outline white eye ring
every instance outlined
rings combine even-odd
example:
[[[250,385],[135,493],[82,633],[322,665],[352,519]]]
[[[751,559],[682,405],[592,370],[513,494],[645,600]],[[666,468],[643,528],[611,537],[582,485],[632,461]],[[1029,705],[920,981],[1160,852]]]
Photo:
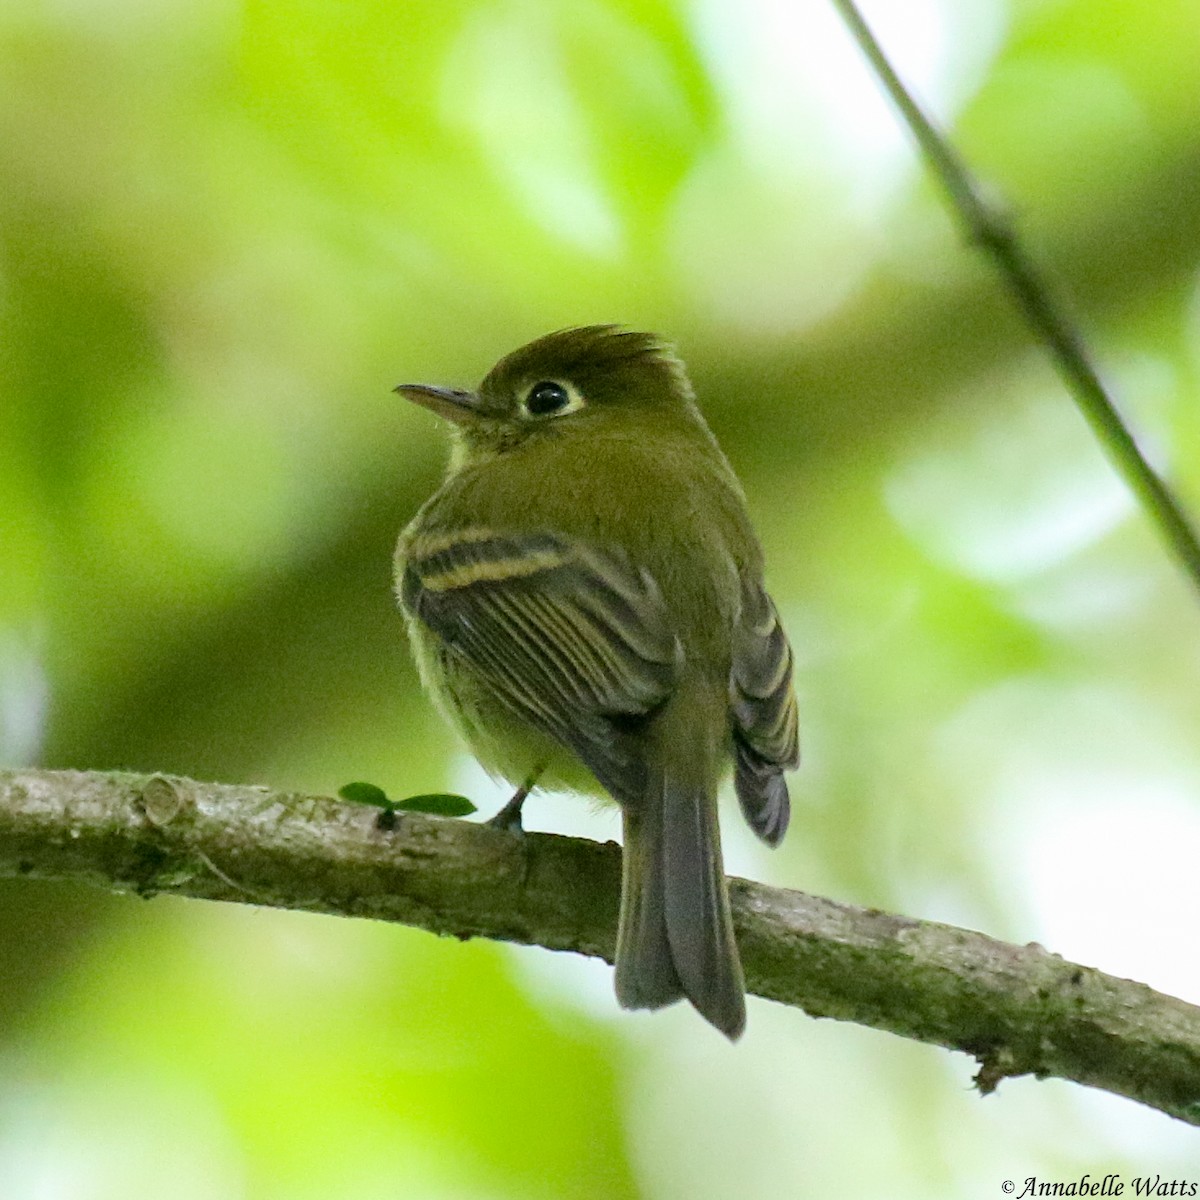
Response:
[[[561,416],[579,409],[585,404],[584,398],[572,384],[566,381],[554,379],[543,379],[535,382],[529,387],[521,403],[524,414],[532,419],[543,419]]]

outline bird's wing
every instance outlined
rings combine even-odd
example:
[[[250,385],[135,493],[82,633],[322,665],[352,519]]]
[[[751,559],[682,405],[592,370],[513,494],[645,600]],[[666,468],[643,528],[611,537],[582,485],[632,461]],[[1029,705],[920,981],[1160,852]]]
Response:
[[[462,656],[508,709],[576,753],[606,788],[620,796],[641,794],[643,766],[628,735],[633,721],[657,708],[673,690],[681,666],[682,650],[655,580],[620,554],[551,533],[503,533],[477,528],[417,537],[409,547],[400,589],[403,606],[439,637],[451,655]]]
[[[794,768],[799,760],[797,711],[792,684],[792,653],[773,602],[758,580],[743,581],[741,611],[734,631],[730,691],[730,702],[733,715],[735,752],[735,787],[744,816],[757,835],[770,845],[777,845],[786,832],[791,808],[783,771]]]

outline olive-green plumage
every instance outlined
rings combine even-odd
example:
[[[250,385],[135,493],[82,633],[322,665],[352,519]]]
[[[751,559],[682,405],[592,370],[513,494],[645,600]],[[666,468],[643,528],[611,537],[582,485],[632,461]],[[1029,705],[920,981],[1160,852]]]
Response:
[[[659,339],[608,325],[553,332],[502,359],[474,393],[414,384],[396,389],[450,420],[455,437],[448,477],[401,536],[396,558],[397,587],[422,679],[444,715],[461,730],[485,769],[520,786],[532,782],[612,796],[622,808],[625,844],[615,989],[623,1007],[652,1009],[686,996],[707,1019],[733,1039],[744,1029],[744,987],[723,875],[717,814],[717,786],[732,759],[742,812],[762,839],[776,845],[786,830],[789,802],[783,775],[798,759],[791,653],[762,580],[762,557],[737,479],[696,407],[682,365]]]

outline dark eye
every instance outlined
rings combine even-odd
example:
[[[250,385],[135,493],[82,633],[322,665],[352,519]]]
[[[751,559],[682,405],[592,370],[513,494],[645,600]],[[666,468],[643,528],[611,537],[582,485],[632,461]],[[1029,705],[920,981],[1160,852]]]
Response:
[[[551,381],[542,381],[534,385],[528,394],[525,407],[528,413],[535,416],[548,415],[561,411],[569,405],[570,399],[567,391],[561,384]]]

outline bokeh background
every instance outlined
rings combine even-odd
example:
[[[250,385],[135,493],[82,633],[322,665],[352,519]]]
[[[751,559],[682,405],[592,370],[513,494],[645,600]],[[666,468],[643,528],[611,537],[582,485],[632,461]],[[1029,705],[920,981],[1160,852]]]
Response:
[[[324,792],[363,777],[398,795],[449,787],[498,802],[420,695],[389,591],[394,536],[440,479],[446,444],[433,418],[391,396],[401,379],[470,385],[505,351],[554,327],[600,320],[657,330],[678,341],[710,421],[744,480],[797,657],[805,752],[788,845],[771,855],[728,819],[727,865],[738,873],[1028,941],[1200,1002],[1195,865],[1200,839],[1200,608],[1003,296],[989,266],[970,253],[828,4],[818,0],[244,0],[3,0],[0,20],[0,761],[161,771]],[[312,1200],[408,1197],[935,1197],[1000,1194],[1002,1180],[1200,1175],[1197,1134],[1148,1109],[1059,1082],[1009,1081],[980,1101],[963,1057],[752,1000],[748,1035],[732,1048],[683,1007],[653,1016],[618,1014],[605,966],[533,949],[455,943],[403,928],[160,898],[151,903],[51,883],[0,881],[0,1196],[5,1200]],[[889,52],[1013,215],[1071,305],[1152,457],[1200,512],[1200,4],[1195,0],[880,0],[865,6]],[[530,826],[615,837],[613,815],[553,797],[529,805]]]

